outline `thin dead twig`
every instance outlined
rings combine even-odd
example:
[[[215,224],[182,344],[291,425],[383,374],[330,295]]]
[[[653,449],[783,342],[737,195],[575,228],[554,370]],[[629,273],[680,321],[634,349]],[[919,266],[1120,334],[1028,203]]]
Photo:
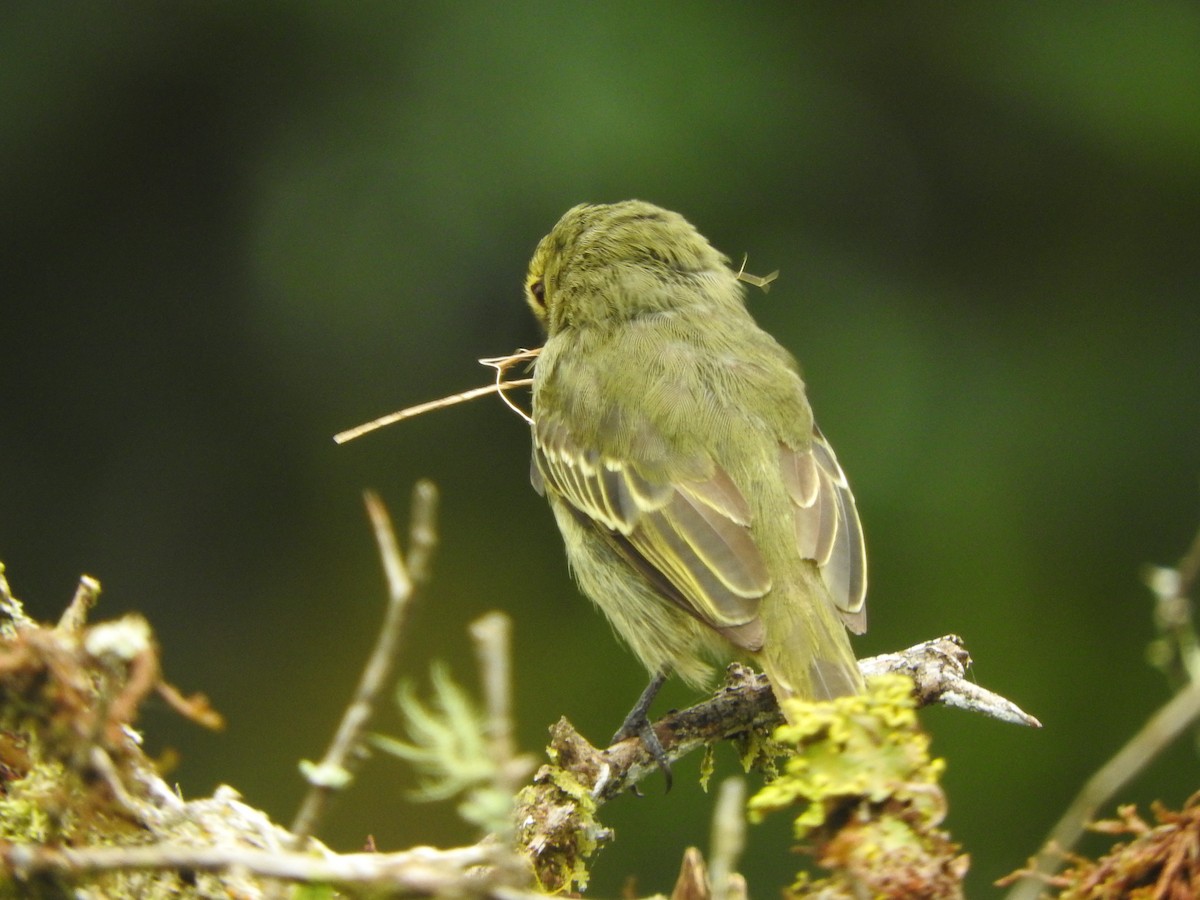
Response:
[[[519,363],[533,360],[541,353],[541,348],[519,350],[507,356],[479,359],[480,363],[496,370],[496,378],[494,383],[402,409],[338,433],[333,438],[335,443],[342,444],[378,429],[397,422],[494,393],[499,395],[503,402],[527,423],[532,421],[530,415],[509,399],[505,392],[516,388],[532,386],[532,378],[505,380],[504,375],[511,368]]]
[[[500,612],[492,612],[470,624],[470,634],[475,642],[486,706],[486,727],[493,757],[496,762],[496,790],[503,795],[511,796],[536,766],[530,756],[517,756],[511,707],[511,659],[510,644],[511,622],[507,615]]]
[[[523,897],[532,896],[508,886],[499,871],[491,869],[496,847],[483,844],[440,850],[424,846],[394,853],[329,854],[320,856],[292,851],[260,850],[243,847],[197,847],[160,843],[146,846],[69,848],[30,844],[7,844],[0,847],[0,858],[6,870],[23,880],[43,873],[75,878],[85,875],[121,870],[170,870],[219,873],[241,870],[256,876],[310,884],[329,884],[385,887],[390,892],[427,896]]]
[[[302,766],[311,786],[292,824],[292,846],[299,848],[312,835],[334,791],[345,787],[352,779],[352,773],[367,725],[372,716],[379,695],[390,679],[407,612],[418,589],[428,575],[428,562],[435,540],[434,528],[437,494],[432,482],[420,481],[414,488],[409,558],[418,565],[411,567],[405,565],[387,509],[375,494],[366,491],[365,500],[388,583],[389,599],[384,621],[352,699],[345,711],[336,733],[321,763]]]

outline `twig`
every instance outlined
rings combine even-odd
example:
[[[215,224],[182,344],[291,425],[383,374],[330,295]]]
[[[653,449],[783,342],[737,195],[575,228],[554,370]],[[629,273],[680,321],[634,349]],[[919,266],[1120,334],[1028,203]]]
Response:
[[[498,394],[503,402],[527,423],[532,421],[531,417],[506,396],[505,391],[520,387],[532,386],[532,378],[505,381],[503,376],[508,369],[521,362],[536,359],[542,348],[529,349],[520,350],[508,356],[479,359],[480,363],[496,370],[496,377],[494,383],[409,407],[380,417],[371,421],[338,433],[333,438],[336,443],[341,444],[388,425],[429,412],[444,408],[494,393]]]
[[[510,686],[511,681],[509,647],[511,623],[505,613],[491,612],[471,623],[468,630],[474,641],[486,701],[487,731],[493,757],[503,763],[512,759],[514,752],[512,732]]]
[[[1148,567],[1143,579],[1155,596],[1154,621],[1162,637],[1151,643],[1150,660],[1166,673],[1176,686],[1191,681],[1200,681],[1200,649],[1195,626],[1191,593],[1200,574],[1200,534],[1198,532],[1189,548],[1175,567]]]
[[[312,834],[333,792],[344,787],[350,782],[364,733],[378,697],[390,678],[407,611],[419,586],[427,575],[427,561],[433,546],[433,527],[437,495],[433,484],[422,480],[414,489],[412,514],[411,557],[419,562],[419,577],[404,564],[391,522],[385,507],[375,494],[366,491],[365,502],[374,530],[389,589],[389,600],[384,622],[351,702],[345,711],[332,743],[320,763],[301,766],[311,786],[291,826],[292,847],[301,847]]]
[[[198,847],[161,843],[144,846],[115,847],[105,846],[74,848],[27,844],[0,844],[0,864],[20,880],[39,875],[57,875],[71,878],[118,870],[170,870],[221,873],[240,870],[256,876],[304,883],[387,887],[389,895],[458,896],[514,898],[534,895],[507,887],[500,870],[476,868],[494,863],[495,845],[482,844],[442,850],[422,846],[395,853],[368,853],[316,855],[292,851],[250,849],[242,847]]]
[[[418,404],[380,417],[371,421],[338,433],[333,438],[335,443],[342,444],[375,430],[415,416],[493,393],[503,393],[503,391],[532,384],[532,379],[523,379],[515,381],[495,383],[465,391],[439,399]]]
[[[764,294],[769,293],[770,286],[778,277],[780,273],[778,269],[765,276],[757,276],[745,271],[745,267],[748,261],[748,254],[743,259],[741,266],[735,276],[738,280],[749,284],[762,290]]]
[[[713,900],[730,900],[731,879],[736,877],[736,867],[744,848],[746,823],[745,780],[735,776],[726,779],[720,786],[713,814],[712,833],[709,852],[711,893]]]
[[[504,376],[508,369],[521,362],[532,361],[540,355],[542,348],[519,350],[512,354],[501,357],[479,359],[481,364],[495,369],[496,373],[495,385],[503,402],[515,413],[528,424],[533,424],[532,416],[514,403],[501,389],[505,386],[521,386],[532,385],[533,379],[522,379],[517,381],[505,382]]]
[[[430,561],[437,543],[437,488],[431,481],[422,480],[415,483],[412,509],[410,514],[409,545],[406,566],[410,578],[418,584],[425,584],[430,578]]]
[[[736,663],[729,668],[728,683],[709,700],[659,719],[653,726],[670,763],[695,750],[748,731],[781,724],[783,720],[766,677]],[[867,677],[889,671],[913,677],[918,707],[945,702],[1011,723],[1040,727],[1038,720],[1019,709],[1014,703],[965,680],[970,658],[959,637],[950,635],[913,646],[899,653],[887,654],[860,661],[860,668]],[[630,788],[661,769],[639,738],[629,738],[600,751],[580,736],[565,718],[551,728],[551,750],[561,767],[569,771],[598,804]]]
[[[211,730],[223,730],[225,726],[224,717],[212,707],[207,696],[199,693],[186,697],[175,686],[164,681],[160,681],[155,688],[160,698],[179,714],[202,726]]]
[[[89,771],[103,782],[112,795],[117,806],[129,815],[133,820],[146,825],[147,814],[159,815],[159,811],[139,798],[135,797],[126,790],[117,767],[108,753],[103,747],[97,745],[91,747],[88,752]]]
[[[493,861],[497,867],[508,870],[513,883],[523,883],[529,879],[529,870],[512,850],[515,831],[512,812],[516,793],[521,784],[536,768],[536,762],[530,755],[517,755],[511,706],[511,620],[504,613],[496,611],[487,614],[470,624],[469,631],[474,642],[485,700],[486,718],[486,733],[494,763],[493,792],[504,811],[493,820],[491,841],[508,852],[497,853]]]
[[[73,598],[62,615],[57,625],[58,630],[67,633],[79,634],[85,626],[90,609],[94,607],[100,598],[101,586],[98,580],[85,574],[81,576],[80,580]]]
[[[1131,740],[1127,743],[1089,779],[1051,832],[1031,868],[1009,893],[1006,900],[1036,900],[1043,887],[1042,881],[1058,869],[1065,856],[1084,833],[1087,824],[1106,803],[1186,729],[1200,719],[1200,683],[1192,683],[1178,693],[1154,714]]]
[[[516,755],[511,707],[511,661],[510,644],[511,622],[508,616],[499,612],[492,612],[471,623],[469,631],[476,644],[476,654],[480,667],[486,705],[487,733],[496,765],[496,791],[503,796],[512,796],[522,781],[533,771],[534,765],[531,757]]]
[[[913,646],[899,653],[881,655],[860,661],[860,669],[866,677],[887,672],[906,674],[915,681],[918,706],[924,706],[937,703],[977,713],[1012,724],[1040,728],[1042,724],[1011,701],[968,680],[965,676],[971,661],[960,637],[950,635]]]

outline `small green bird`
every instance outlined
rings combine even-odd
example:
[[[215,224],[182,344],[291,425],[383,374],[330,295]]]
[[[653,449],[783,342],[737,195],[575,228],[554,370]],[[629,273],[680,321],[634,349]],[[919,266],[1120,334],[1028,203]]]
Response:
[[[861,527],[850,488],[829,444],[816,427],[795,360],[748,314],[740,275],[683,216],[645,202],[629,201],[607,205],[579,205],[565,213],[532,256],[525,287],[528,303],[548,334],[533,375],[533,486],[547,497],[564,539],[570,566],[583,592],[598,605],[654,678],[617,738],[640,734],[651,744],[646,710],[666,676],[674,673],[695,687],[711,679],[713,663],[747,656],[766,670],[777,698],[825,699],[861,691],[863,681],[845,629],[865,631],[866,561]]]

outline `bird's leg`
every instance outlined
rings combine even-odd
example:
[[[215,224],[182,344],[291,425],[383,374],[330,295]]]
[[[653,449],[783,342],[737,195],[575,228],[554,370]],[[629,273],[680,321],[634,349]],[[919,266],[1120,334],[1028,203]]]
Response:
[[[664,774],[668,792],[673,780],[667,755],[648,717],[648,711],[653,701],[667,679],[667,672],[662,671],[655,673],[613,737],[610,743],[614,744],[633,736],[639,736],[647,750]]]

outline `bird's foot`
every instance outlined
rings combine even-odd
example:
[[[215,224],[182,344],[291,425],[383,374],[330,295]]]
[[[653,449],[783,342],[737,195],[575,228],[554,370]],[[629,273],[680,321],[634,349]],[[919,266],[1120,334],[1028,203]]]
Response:
[[[648,717],[648,710],[667,677],[665,673],[657,673],[651,680],[611,740],[612,745],[635,736],[640,738],[647,751],[664,774],[667,792],[671,789],[673,779],[667,754]]]

